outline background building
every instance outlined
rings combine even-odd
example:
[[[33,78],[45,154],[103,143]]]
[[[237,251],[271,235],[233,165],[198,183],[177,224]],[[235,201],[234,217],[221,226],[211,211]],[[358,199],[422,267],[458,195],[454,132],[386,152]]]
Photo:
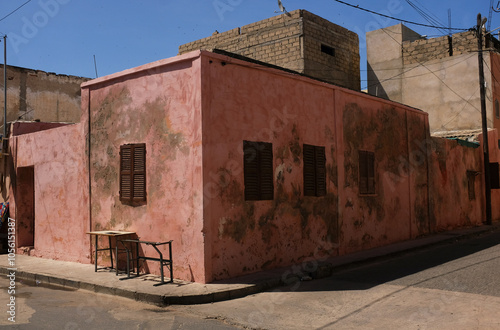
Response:
[[[429,114],[430,133],[446,135],[447,132],[461,130],[481,130],[481,125],[478,58],[477,53],[478,43],[476,31],[468,31],[447,36],[429,39],[401,24],[373,31],[367,33],[368,90],[370,94],[406,104],[421,109]],[[500,43],[489,34],[484,41],[485,78],[487,93],[487,115],[489,128],[500,128],[500,58],[498,53]]]
[[[201,49],[210,50],[219,49],[245,56],[252,59],[275,65],[335,84],[356,90],[360,90],[359,42],[357,34],[304,10],[297,10],[286,14],[280,15],[222,33],[216,32],[210,37],[184,44],[179,47],[179,54]]]
[[[88,78],[49,73],[43,71],[11,66],[7,66],[7,122],[19,120],[26,121],[38,120],[44,122],[58,122],[75,123],[80,120],[81,112],[80,103],[81,97],[80,84],[88,80]],[[0,68],[1,85],[3,86],[3,64]],[[3,91],[0,96],[0,103],[3,110],[4,98]],[[0,125],[3,126],[3,114],[0,119]]]

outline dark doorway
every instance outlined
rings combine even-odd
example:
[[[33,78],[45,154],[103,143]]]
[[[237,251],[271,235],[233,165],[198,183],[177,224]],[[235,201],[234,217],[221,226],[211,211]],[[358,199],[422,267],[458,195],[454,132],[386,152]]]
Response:
[[[17,182],[16,205],[16,216],[17,236],[16,238],[18,247],[34,247],[35,217],[35,190],[34,167],[20,167],[17,171]]]

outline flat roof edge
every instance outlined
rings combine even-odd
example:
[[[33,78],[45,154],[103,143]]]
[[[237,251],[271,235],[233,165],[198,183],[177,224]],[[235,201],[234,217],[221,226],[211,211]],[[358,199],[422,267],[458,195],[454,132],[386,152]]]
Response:
[[[185,61],[194,59],[200,57],[202,51],[198,50],[194,50],[196,51],[189,52],[182,55],[178,55],[170,58],[163,59],[149,63],[108,75],[85,82],[81,84],[81,88],[86,88],[95,85],[107,82],[136,73],[149,70],[170,64],[177,63]]]

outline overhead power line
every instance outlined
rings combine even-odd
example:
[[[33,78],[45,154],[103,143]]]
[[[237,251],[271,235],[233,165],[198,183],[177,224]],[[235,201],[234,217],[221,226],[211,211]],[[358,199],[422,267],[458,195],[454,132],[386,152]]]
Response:
[[[29,0],[27,1],[15,9],[11,12],[0,19],[0,21],[2,21],[8,17],[13,14],[27,4],[33,0]]]
[[[357,9],[367,12],[380,16],[391,19],[409,24],[439,29],[448,30],[452,29],[450,30],[468,31],[470,29],[460,28],[454,28],[439,26],[432,25],[415,22],[398,18],[387,15],[361,7],[358,5],[353,5],[343,1],[339,0],[332,0],[337,2]]]

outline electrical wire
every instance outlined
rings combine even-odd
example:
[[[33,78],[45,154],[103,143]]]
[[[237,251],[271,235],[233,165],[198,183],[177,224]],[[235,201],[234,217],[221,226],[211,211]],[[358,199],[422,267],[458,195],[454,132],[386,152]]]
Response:
[[[417,61],[417,65],[395,75],[378,82],[371,85],[367,85],[366,87],[361,89],[367,89],[381,84],[387,81],[393,80],[400,79],[412,78],[424,75],[424,74],[407,77],[397,78],[421,66],[424,66],[425,61],[421,62]],[[455,65],[457,65],[467,60],[471,57],[475,55],[473,53],[471,56],[457,63],[452,64],[449,68]],[[403,45],[400,42],[395,39],[391,37],[391,38],[401,46]],[[448,52],[447,50],[446,50],[441,53],[444,54]],[[431,72],[429,72],[425,74],[433,73],[435,73],[434,72],[428,69]],[[456,46],[461,44],[462,43],[458,43],[454,45]],[[440,69],[435,71],[435,72],[440,71],[442,70]],[[411,56],[414,58],[412,54],[408,54]],[[384,32],[388,32],[386,31],[384,29]],[[388,70],[392,70],[390,69],[385,69]],[[396,69],[391,69],[394,70],[398,70]],[[398,69],[402,69],[404,68],[400,68]],[[369,71],[371,70],[366,70]]]
[[[339,3],[367,12],[380,16],[394,20],[402,22],[409,24],[426,27],[441,29],[450,30],[462,31],[466,31],[469,29],[459,28],[454,28],[439,26],[432,25],[420,23],[415,22],[398,18],[387,15],[361,7],[358,5],[353,5],[343,1],[339,0],[332,0]]]
[[[414,68],[421,66],[422,66],[435,76],[439,81],[453,93],[472,107],[477,111],[481,114],[481,112],[476,106],[472,104],[467,100],[465,99],[447,84],[433,71],[428,68],[424,63],[417,60],[414,56],[410,54],[416,61],[419,65]],[[394,41],[402,46],[402,44],[391,36],[390,34],[386,33],[389,37],[391,37]],[[380,83],[376,84],[379,85]]]
[[[428,14],[425,10],[421,8],[416,4],[410,0],[405,0],[416,12],[437,29],[442,33],[443,33],[447,34],[448,33],[439,27],[440,25],[445,25],[437,19],[438,18],[432,15],[433,14]],[[424,7],[421,5],[420,3],[421,7]]]
[[[2,21],[13,14],[27,4],[33,0],[29,0],[27,1],[21,5],[5,16],[1,18],[0,17],[0,21]]]

